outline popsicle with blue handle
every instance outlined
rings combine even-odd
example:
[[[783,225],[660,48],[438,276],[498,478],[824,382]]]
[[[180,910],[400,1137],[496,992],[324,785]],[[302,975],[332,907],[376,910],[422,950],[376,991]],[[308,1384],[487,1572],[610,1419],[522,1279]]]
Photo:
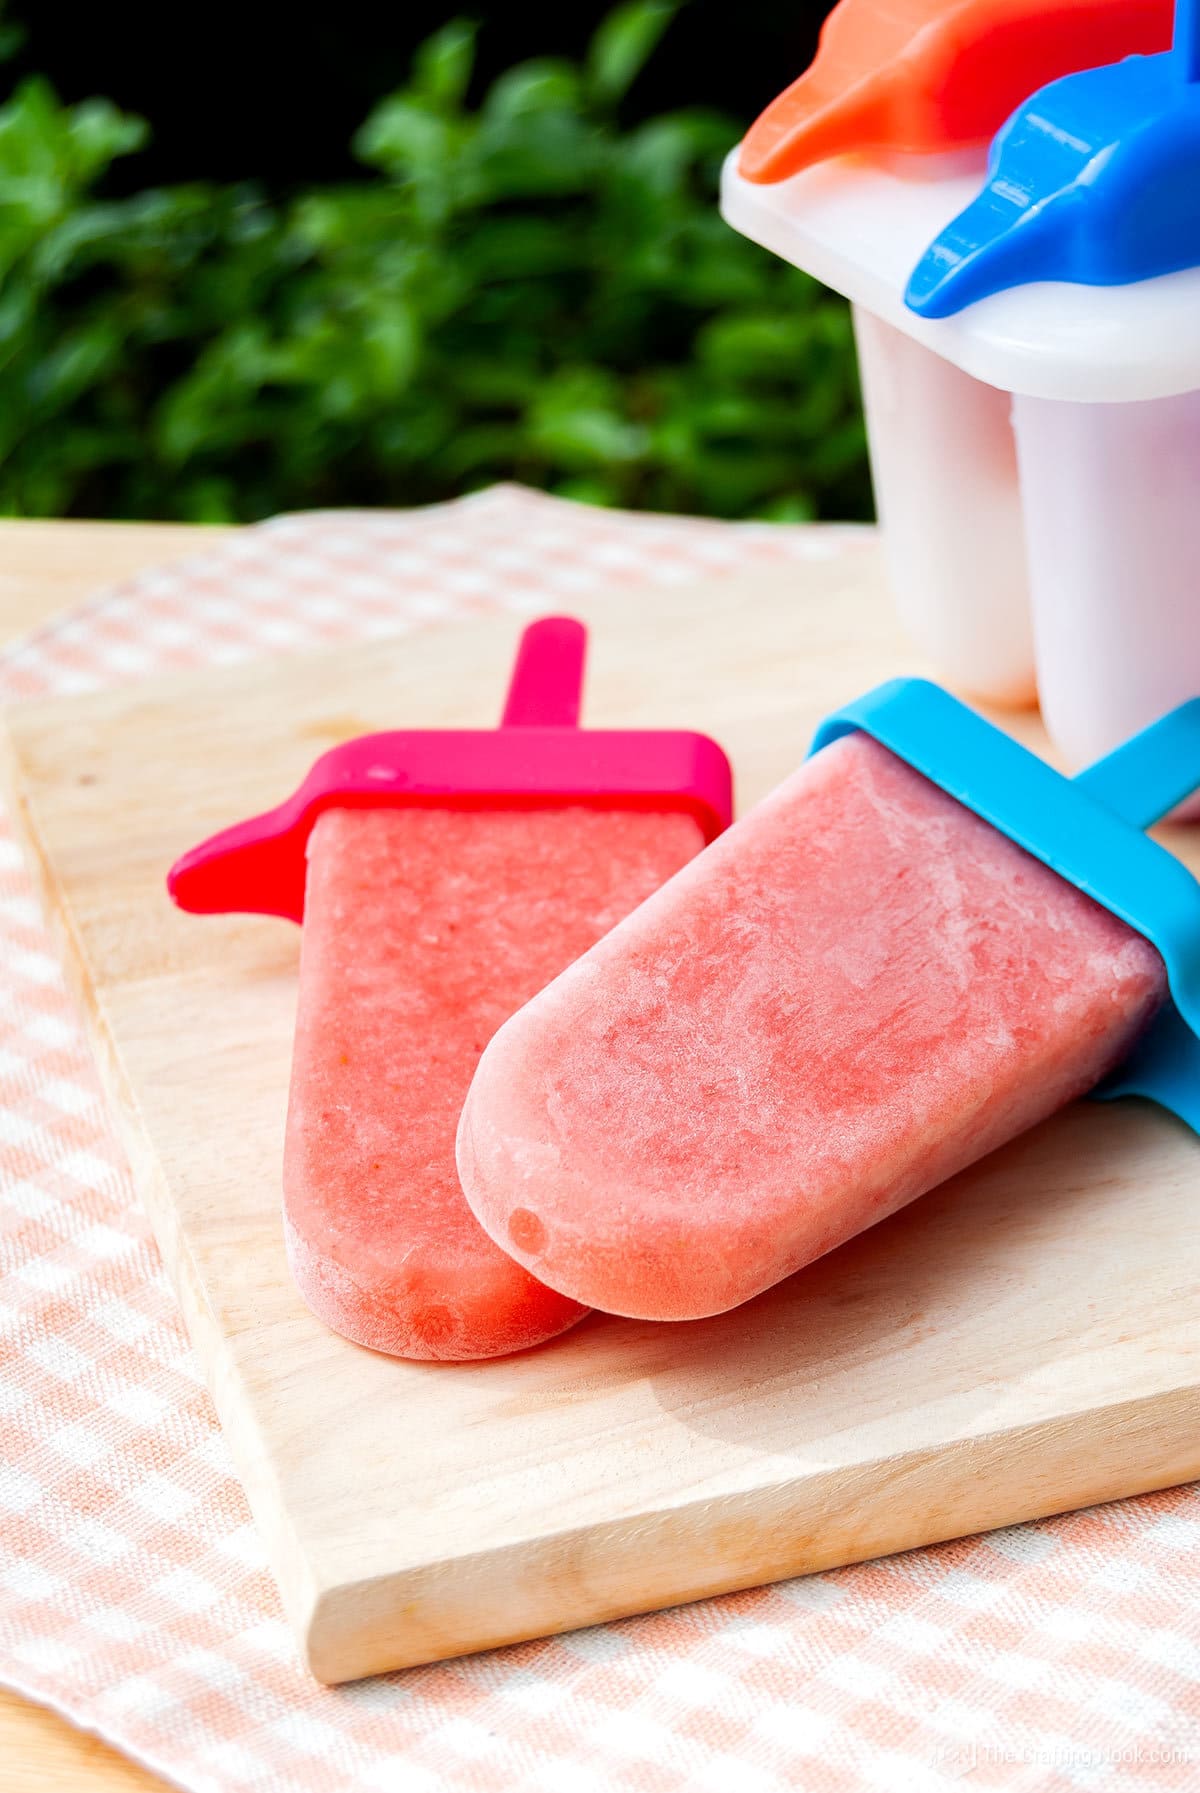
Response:
[[[1200,1123],[1200,1051],[1172,1059],[1172,1033],[1200,1024],[1200,885],[1140,828],[1200,785],[1200,703],[1194,703],[1073,783],[947,694],[921,681],[896,681],[830,719],[806,764],[503,1026],[481,1058],[459,1124],[458,1165],[468,1203],[494,1239],[548,1285],[598,1308],[649,1319],[691,1319],[728,1309],[787,1276],[1095,1086],[1146,1041],[1131,1081]],[[1175,1064],[1174,1084],[1153,1059]]]

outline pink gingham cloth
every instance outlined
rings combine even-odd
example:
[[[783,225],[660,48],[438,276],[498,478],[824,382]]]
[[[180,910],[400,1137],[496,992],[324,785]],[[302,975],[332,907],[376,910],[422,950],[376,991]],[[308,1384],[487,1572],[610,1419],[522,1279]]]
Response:
[[[496,1793],[777,1793],[934,1792],[966,1786],[1050,1790],[1200,1786],[1200,1498],[1189,1488],[331,1691],[300,1669],[265,1561],[104,1106],[86,1045],[8,823],[0,835],[0,1675],[194,1793]],[[500,607],[529,614],[614,585],[677,583],[742,567],[868,552],[868,531],[729,525],[591,511],[508,487],[456,504],[413,513],[292,516],[247,532],[192,561],[141,574],[28,640],[0,660],[0,699],[73,692],[162,673],[408,630]]]

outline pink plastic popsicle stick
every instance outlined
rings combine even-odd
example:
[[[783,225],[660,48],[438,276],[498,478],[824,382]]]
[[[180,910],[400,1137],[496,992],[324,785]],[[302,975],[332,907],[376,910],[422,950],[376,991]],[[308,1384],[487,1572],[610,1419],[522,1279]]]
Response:
[[[578,620],[567,617],[547,617],[528,625],[520,639],[500,727],[578,727],[587,641],[587,631]]]
[[[527,626],[517,657],[500,729],[392,731],[359,737],[320,756],[297,791],[278,807],[220,832],[183,855],[168,873],[168,891],[178,906],[193,913],[261,913],[302,920],[307,840],[318,814],[335,807],[544,808],[574,804],[591,808],[682,811],[694,815],[707,842],[723,831],[732,817],[732,774],[726,755],[710,737],[684,730],[584,730],[577,726],[586,632],[573,618],[546,618]]]

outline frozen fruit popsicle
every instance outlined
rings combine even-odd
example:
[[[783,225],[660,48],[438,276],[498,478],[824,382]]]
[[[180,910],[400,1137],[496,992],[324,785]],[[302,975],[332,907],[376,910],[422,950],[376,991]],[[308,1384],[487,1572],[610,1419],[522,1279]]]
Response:
[[[310,1307],[333,1328],[375,1348],[409,1357],[479,1358],[510,1352],[554,1335],[581,1317],[584,1308],[544,1287],[491,1242],[463,1202],[454,1162],[454,1135],[478,1053],[505,1019],[699,850],[704,840],[697,821],[687,814],[610,812],[565,807],[554,811],[410,809],[330,810],[319,818],[311,836],[299,1000],[284,1165],[285,1224],[291,1270]]]
[[[459,1127],[458,1162],[466,1199],[492,1236],[549,1285],[603,1310],[650,1319],[690,1319],[726,1310],[787,1276],[1091,1088],[1128,1053],[1168,994],[1163,960],[1151,942],[863,731],[830,743],[502,1027],[480,1060]],[[1070,793],[1072,784],[1006,740],[1003,748]],[[1140,834],[1136,845],[1169,862],[1168,883],[1183,868]],[[984,731],[999,734],[940,691],[935,695]]]
[[[284,1233],[293,1276],[308,1305],[328,1326],[361,1344],[409,1358],[471,1359],[511,1352],[549,1338],[579,1320],[585,1307],[543,1285],[488,1238],[463,1201],[454,1162],[454,1135],[478,1053],[503,1020],[687,861],[728,817],[728,767],[715,744],[691,735],[584,732],[576,727],[584,636],[569,619],[547,619],[527,630],[499,732],[369,737],[325,757],[291,805],[196,852],[173,873],[174,896],[189,907],[255,907],[303,915],[299,1000],[284,1162]],[[307,839],[307,877],[296,857]]]

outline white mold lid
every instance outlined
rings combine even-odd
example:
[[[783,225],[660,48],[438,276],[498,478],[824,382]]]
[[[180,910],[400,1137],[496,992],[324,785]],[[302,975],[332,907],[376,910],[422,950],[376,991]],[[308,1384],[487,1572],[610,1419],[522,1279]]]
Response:
[[[931,179],[905,178],[890,170],[846,157],[820,164],[777,184],[751,183],[737,173],[735,149],[723,169],[721,211],[733,228],[888,322],[987,385],[1033,397],[1080,402],[1121,402],[1158,398],[1200,389],[1200,267],[1121,287],[1042,282],[995,293],[947,319],[925,320],[906,308],[902,296],[912,270],[930,243],[979,190],[983,169]]]

